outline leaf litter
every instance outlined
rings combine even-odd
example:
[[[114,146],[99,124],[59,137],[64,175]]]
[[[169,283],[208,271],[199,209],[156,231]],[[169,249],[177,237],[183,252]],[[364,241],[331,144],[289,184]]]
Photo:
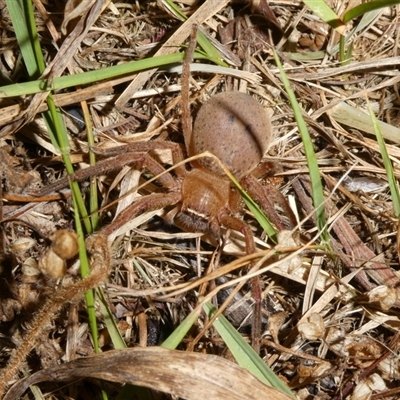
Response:
[[[283,255],[296,251],[298,242],[303,247],[292,264],[275,258],[262,265],[263,323],[260,355],[292,389],[300,399],[363,398],[379,393],[397,399],[399,306],[397,265],[399,261],[398,230],[379,147],[364,122],[357,126],[355,117],[343,118],[344,109],[367,111],[366,92],[379,120],[394,129],[399,125],[399,104],[396,77],[398,64],[396,22],[399,13],[396,6],[383,9],[370,26],[353,37],[352,61],[346,66],[341,66],[334,51],[338,38],[333,30],[297,1],[269,1],[272,17],[253,15],[250,2],[239,4],[221,3],[218,9],[209,8],[197,21],[204,32],[215,40],[250,78],[245,85],[238,77],[192,70],[191,100],[194,113],[209,95],[225,90],[237,90],[245,86],[272,114],[274,142],[266,158],[273,167],[261,177],[264,185],[276,184],[301,222],[295,233],[278,244]],[[40,116],[43,96],[39,95],[25,114],[19,111],[27,106],[26,99],[1,99],[0,140],[2,183],[2,265],[0,298],[2,347],[0,365],[4,372],[8,360],[34,329],[41,340],[31,338],[30,347],[35,348],[28,360],[19,360],[24,376],[71,360],[78,364],[65,364],[65,374],[77,378],[70,370],[78,369],[79,357],[93,355],[83,303],[78,301],[93,282],[82,285],[76,274],[76,260],[66,260],[70,271],[60,284],[42,272],[31,272],[45,259],[54,231],[75,229],[69,194],[37,204],[31,185],[46,187],[66,174]],[[212,237],[195,235],[164,223],[164,210],[139,217],[111,245],[110,275],[103,288],[121,336],[128,347],[161,343],[196,305],[199,296],[213,289],[213,281],[196,288],[188,284],[244,256],[241,235],[225,233],[223,250]],[[74,21],[64,16],[62,1],[51,5],[37,0],[35,17],[48,65],[56,58],[63,27],[70,33],[71,47],[51,72],[57,77],[68,64],[74,74],[178,50],[190,35],[191,21],[179,22],[162,2],[105,2],[90,19],[82,19],[92,2],[82,2]],[[169,140],[182,143],[180,105],[181,75],[160,69],[54,93],[69,124],[69,140],[77,169],[87,167],[87,140],[80,103],[86,101],[98,143],[103,145],[141,140]],[[300,138],[274,62],[266,21],[300,104],[305,112],[323,180],[331,239],[330,248],[322,245],[316,235],[306,163]],[[19,52],[5,3],[0,0],[2,41],[1,76],[3,86],[25,76],[17,61]],[[97,183],[103,206],[120,197],[121,191],[147,182],[148,175],[131,176],[128,168],[102,174]],[[228,350],[212,327],[195,346],[196,353],[218,354],[230,359]],[[273,248],[250,213],[244,217],[251,224],[259,251]],[[160,363],[168,364],[168,351],[154,350],[157,367],[148,371],[152,380],[158,369],[164,383],[170,379]],[[197,398],[177,390],[179,383],[189,390],[192,381],[183,377],[168,388],[147,385],[176,395]],[[399,154],[391,136],[386,137],[388,151],[398,178]],[[179,348],[186,350],[205,322],[201,317]],[[178,3],[187,17],[199,10],[199,4]],[[97,365],[89,362],[87,376],[104,378],[107,371],[96,372]],[[251,300],[241,291],[242,313],[251,313]],[[102,330],[102,351],[110,350],[114,344]],[[161,151],[158,156],[163,165],[172,165],[169,151]],[[139,196],[159,190],[155,182],[144,185]],[[228,314],[245,339],[250,330]],[[104,225],[112,219],[115,208],[111,207],[102,215]],[[224,282],[238,277],[238,271],[224,272]],[[118,384],[109,384],[110,398],[120,390]],[[55,389],[54,384],[41,384],[43,394]],[[165,290],[174,286],[188,289],[179,294]],[[350,3],[342,0],[337,6],[342,12]],[[138,383],[127,377],[111,381]],[[71,392],[85,388],[72,382]],[[192,360],[204,367],[210,360]],[[251,378],[243,375],[243,381],[251,386]],[[74,291],[62,300],[67,287]],[[98,325],[106,327],[99,313]],[[49,312],[43,314],[43,305],[49,305]],[[182,356],[171,353],[171,360]],[[195,377],[201,382],[201,371]]]

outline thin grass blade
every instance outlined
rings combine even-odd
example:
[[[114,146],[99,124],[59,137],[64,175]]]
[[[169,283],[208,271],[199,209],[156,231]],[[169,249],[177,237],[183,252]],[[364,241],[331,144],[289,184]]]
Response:
[[[277,232],[267,217],[256,203],[241,186],[234,176],[225,168],[225,171],[231,180],[235,185],[238,189],[246,205],[270,239],[275,243],[277,243]]]
[[[198,318],[201,310],[197,312],[191,312],[180,324],[174,331],[160,346],[169,349],[175,349],[177,348]]]
[[[324,0],[303,0],[304,3],[318,16],[325,22],[330,25],[333,29],[337,30],[340,34],[344,34],[346,28],[344,23],[334,11],[327,4]]]
[[[379,125],[374,113],[370,104],[368,104],[371,118],[373,126],[377,139],[382,156],[383,161],[385,168],[390,189],[393,206],[393,211],[396,218],[399,218],[400,214],[400,197],[399,190],[396,178],[394,172],[393,166],[390,159],[385,142],[381,133]]]
[[[308,131],[306,124],[302,115],[302,111],[294,93],[290,85],[290,83],[279,59],[278,55],[274,53],[275,60],[279,69],[283,84],[290,101],[303,143],[304,148],[311,180],[313,203],[315,210],[315,214],[318,228],[321,233],[322,238],[327,244],[329,241],[329,235],[326,229],[326,219],[324,202],[325,202],[321,177],[316,156],[313,147],[311,137]]]
[[[271,369],[260,357],[254,350],[243,338],[224,316],[220,315],[213,324],[216,329],[232,353],[239,365],[246,369],[263,382],[294,398],[295,397],[288,387],[279,379]],[[217,311],[211,303],[207,302],[204,306],[204,310],[210,318]]]
[[[5,98],[31,94],[48,91],[59,90],[92,83],[114,78],[123,75],[163,66],[182,62],[184,58],[184,53],[175,53],[126,63],[92,71],[85,72],[80,74],[57,77],[50,82],[45,79],[16,84],[8,85],[0,87],[0,98]],[[203,53],[195,52],[194,59],[208,59]]]
[[[101,311],[109,334],[112,342],[115,349],[122,349],[127,347],[116,324],[115,320],[111,311],[108,306],[105,298],[104,293],[101,287],[98,287],[96,290],[97,298],[98,296]]]
[[[204,51],[208,58],[213,62],[218,65],[227,66],[227,65],[224,61],[223,63],[221,55],[215,47],[201,31],[198,31],[196,39],[198,43]],[[183,21],[187,20],[187,17],[172,0],[164,0],[164,4],[165,2],[169,8],[170,12],[174,13],[177,19]]]
[[[343,17],[343,21],[345,24],[353,19],[372,11],[387,7],[398,4],[400,4],[400,0],[377,0],[373,1],[370,1],[359,5],[349,10],[345,13]]]
[[[44,68],[44,62],[42,57],[37,58],[35,52],[34,46],[37,41],[37,31],[30,29],[36,23],[30,19],[33,17],[32,3],[27,1],[26,5],[24,0],[6,0],[6,4],[13,24],[14,30],[19,46],[29,77],[33,79],[38,78],[41,72]],[[27,6],[31,11],[26,11]]]

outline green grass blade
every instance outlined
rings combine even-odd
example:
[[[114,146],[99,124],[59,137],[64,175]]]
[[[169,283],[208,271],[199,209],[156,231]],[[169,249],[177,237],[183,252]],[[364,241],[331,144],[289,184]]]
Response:
[[[199,315],[201,310],[197,312],[191,312],[180,324],[174,331],[160,346],[169,349],[176,349],[196,321]]]
[[[332,28],[336,30],[342,35],[345,31],[345,26],[343,22],[339,17],[327,4],[324,0],[303,0],[304,3],[318,16],[325,22],[331,26]]]
[[[127,347],[125,342],[122,337],[116,323],[112,313],[108,306],[105,298],[104,293],[101,287],[98,287],[96,290],[97,298],[98,296],[101,311],[109,334],[112,342],[115,349],[122,349]]]
[[[357,26],[345,37],[341,35],[340,42],[340,59],[343,65],[347,64],[351,58],[352,53],[353,43],[352,42],[348,49],[345,53],[345,46],[350,40],[353,35],[358,32],[366,28],[378,17],[380,13],[380,9],[385,7],[385,1],[381,1],[377,2],[371,2],[362,4],[350,10],[344,15],[343,19],[344,23],[346,23],[355,18],[362,15],[361,19]],[[396,0],[398,4],[400,0]]]
[[[229,65],[222,61],[221,56],[217,49],[215,47],[201,31],[198,31],[197,36],[197,40],[199,44],[209,59],[211,61],[218,65],[224,66],[226,67]]]
[[[302,111],[283,68],[278,56],[274,51],[275,60],[279,69],[283,84],[290,101],[303,143],[304,148],[311,180],[313,203],[315,210],[315,214],[318,228],[321,233],[322,238],[326,243],[329,242],[329,235],[326,229],[325,202],[321,177],[316,156],[313,148],[312,141],[302,114]]]
[[[340,51],[342,52],[345,60],[345,54],[344,45],[349,42],[349,41],[353,35],[363,30],[368,28],[380,14],[380,10],[374,10],[376,11],[369,12],[363,16],[358,25],[345,36],[340,38],[340,44],[333,45],[329,50],[329,54],[334,55]],[[303,53],[285,53],[290,59],[300,61],[309,61],[313,60],[322,59],[326,56],[326,51],[315,51],[317,52]],[[341,50],[340,46],[343,46],[343,50]]]
[[[36,57],[38,48],[40,52],[40,45],[37,49],[38,39],[36,28],[31,28],[36,26],[35,25],[33,14],[32,2],[25,0],[6,0],[6,4],[13,24],[14,30],[19,46],[29,77],[33,79],[38,78],[45,67],[43,57]]]
[[[243,338],[224,316],[220,315],[215,321],[213,325],[220,335],[240,366],[246,369],[264,383],[277,389],[291,397],[295,398],[295,397],[288,387],[279,379],[271,369],[260,357],[254,350]],[[210,318],[214,315],[217,310],[215,308],[209,301],[204,306],[205,311]]]
[[[380,9],[376,9],[371,11],[364,14],[359,22],[352,32],[354,34],[368,28],[376,19],[380,14]]]
[[[359,5],[349,10],[345,13],[343,17],[343,21],[345,24],[353,19],[372,11],[387,7],[398,4],[400,4],[400,0],[377,0],[373,1],[370,1]]]
[[[260,208],[250,196],[242,188],[238,187],[242,197],[246,205],[255,218],[262,228],[266,233],[273,243],[277,243],[277,231],[273,226]]]
[[[9,0],[10,14],[16,35],[29,76],[34,79],[44,71],[45,66],[35,22],[32,4],[31,0]],[[44,120],[52,143],[61,152],[67,172],[73,174],[73,167],[69,155],[69,144],[67,132],[60,110],[55,105],[51,93],[47,99],[49,110],[41,114]],[[78,208],[84,220],[86,229],[90,231],[90,221],[86,220],[87,214],[86,209],[77,183],[72,183],[72,190],[77,202]]]
[[[176,53],[172,54],[154,57],[142,60],[129,62],[122,64],[104,68],[98,70],[85,72],[80,74],[57,77],[50,82],[46,80],[38,80],[22,83],[4,86],[0,87],[0,98],[4,98],[39,93],[39,92],[59,90],[77,86],[84,85],[109,79],[136,72],[182,62],[184,58],[184,53]],[[195,52],[194,59],[208,59],[203,53]]]
[[[275,243],[277,243],[277,232],[267,217],[256,203],[241,186],[234,176],[226,170],[226,172],[230,179],[235,185],[238,189],[246,205],[270,239]]]
[[[42,114],[48,129],[49,136],[54,146],[60,150],[63,160],[65,168],[68,174],[73,174],[74,172],[73,166],[70,157],[70,150],[67,130],[64,123],[60,109],[56,107],[51,93],[47,98],[47,102],[49,109],[48,111]],[[86,232],[91,233],[93,232],[85,205],[83,199],[78,182],[71,182],[70,185],[74,199],[75,199],[77,208],[85,226]]]
[[[164,0],[163,2],[167,4],[169,8],[170,11],[174,13],[176,18],[181,20],[182,21],[186,20],[187,18],[186,16],[175,3],[171,0]]]
[[[391,198],[392,198],[394,217],[399,218],[400,216],[400,197],[399,190],[392,163],[391,163],[385,142],[381,133],[379,125],[374,113],[370,104],[368,104],[371,118],[373,126],[377,139],[382,156],[391,193]]]
[[[228,66],[222,59],[221,55],[215,47],[201,31],[198,31],[197,34],[197,39],[196,37],[198,43],[206,54],[209,59],[217,65]],[[171,12],[175,13],[176,18],[182,21],[187,20],[187,17],[172,0],[163,0],[167,4]]]
[[[90,267],[85,244],[84,235],[80,218],[79,213],[76,211],[78,210],[75,197],[73,195],[72,197],[75,213],[74,212],[76,229],[78,236],[79,250],[79,254],[81,273],[82,277],[86,277],[90,275]],[[90,290],[85,293],[86,308],[88,313],[89,325],[91,330],[94,348],[96,353],[99,353],[100,351],[98,340],[98,336],[97,321],[95,311],[94,290]]]
[[[98,197],[97,183],[96,179],[90,179],[90,225],[93,231],[97,231],[100,227],[100,219],[98,211],[99,200]],[[92,167],[96,164],[96,155],[91,150],[95,144],[93,128],[90,112],[88,106],[86,102],[82,102],[81,105],[82,108],[87,135],[87,139],[89,151],[89,162]]]

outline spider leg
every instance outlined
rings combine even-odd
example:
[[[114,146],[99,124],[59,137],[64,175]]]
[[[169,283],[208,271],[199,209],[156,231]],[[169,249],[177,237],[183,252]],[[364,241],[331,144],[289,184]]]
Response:
[[[252,346],[257,353],[259,353],[261,336],[261,311],[262,295],[261,291],[260,280],[258,276],[251,278],[251,284],[252,296],[254,300],[254,304],[252,320]],[[221,224],[230,229],[238,231],[244,235],[247,254],[253,254],[255,251],[255,246],[253,234],[248,224],[240,219],[224,214],[219,219]]]
[[[170,173],[165,171],[165,168],[148,154],[146,153],[139,153],[140,157],[136,158],[136,162],[149,170],[152,175],[157,176],[157,180],[161,183],[164,188],[170,191],[169,193],[154,193],[139,199],[122,211],[114,220],[111,224],[103,228],[102,232],[107,236],[119,229],[122,226],[138,215],[144,212],[157,210],[177,203],[183,198],[180,189],[180,184]],[[144,149],[150,149],[146,145],[139,148]],[[137,145],[141,145],[141,143],[137,143]]]
[[[242,178],[241,183],[248,192],[251,197],[258,203],[271,221],[279,231],[287,229],[292,229],[296,224],[296,220],[292,210],[291,210],[284,197],[276,188],[272,186],[266,188],[251,174]],[[256,333],[261,332],[261,303],[262,297],[259,276],[252,278],[252,285],[253,297],[255,302],[254,307],[252,336],[252,340],[257,341]],[[280,205],[289,219],[288,224],[290,226],[285,225],[275,210],[274,204],[276,203]],[[257,345],[261,344],[259,335]],[[252,236],[253,244],[254,240]]]
[[[140,214],[145,212],[157,210],[175,204],[181,200],[181,194],[178,190],[177,192],[165,193],[157,193],[148,195],[138,199],[131,205],[126,208],[108,225],[101,229],[101,233],[107,236],[111,235],[114,232],[134,218]]]
[[[106,156],[114,156],[119,154],[130,153],[145,153],[153,150],[162,149],[167,149],[171,150],[173,163],[174,165],[184,160],[182,150],[178,143],[163,141],[148,141],[146,142],[137,142],[129,143],[124,145],[113,147],[103,149],[99,147],[96,147],[92,149],[94,153],[99,155]],[[175,170],[178,176],[183,176],[187,173],[184,165],[177,166]]]
[[[94,176],[101,175],[108,171],[114,170],[130,164],[137,163],[144,166],[154,175],[161,175],[158,179],[161,184],[168,189],[172,189],[176,188],[177,184],[175,180],[170,173],[165,172],[165,168],[146,153],[139,153],[127,152],[99,161],[93,166],[79,170],[70,175],[59,180],[45,187],[35,194],[40,197],[49,193],[58,191],[64,188],[72,181],[82,181]]]
[[[241,183],[248,192],[251,197],[258,203],[271,221],[279,231],[293,228],[296,224],[294,216],[283,195],[277,190],[270,187],[265,189],[258,180],[253,175],[247,175],[241,179]],[[291,226],[287,227],[283,222],[275,210],[274,204],[277,203],[284,209],[284,211],[289,218],[289,222]]]
[[[282,209],[284,213],[289,219],[285,229],[289,229],[292,230],[297,224],[296,218],[285,197],[275,186],[271,185],[267,187],[264,186],[259,183],[262,187],[267,198],[272,199],[273,203],[278,204]]]
[[[119,146],[126,150],[121,154],[121,148],[112,154],[118,154],[103,160],[98,161],[96,165],[78,171],[71,175],[56,182],[52,185],[46,187],[46,193],[59,190],[66,186],[69,181],[81,181],[93,176],[103,174],[108,171],[123,167],[123,166],[136,163],[141,167],[145,167],[154,175],[164,188],[170,191],[169,193],[152,194],[139,199],[135,203],[123,210],[111,224],[103,228],[102,232],[107,236],[111,234],[137,215],[146,211],[151,211],[164,208],[164,207],[175,204],[181,200],[181,193],[179,190],[180,184],[170,173],[165,171],[165,168],[148,154],[143,152],[135,153],[126,151],[131,146]],[[139,142],[135,149],[146,150],[153,146],[140,146]],[[42,195],[43,190],[37,194]]]

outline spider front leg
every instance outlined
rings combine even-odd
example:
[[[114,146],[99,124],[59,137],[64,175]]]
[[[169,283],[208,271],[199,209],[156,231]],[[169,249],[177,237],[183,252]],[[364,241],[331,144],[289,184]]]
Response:
[[[171,151],[173,164],[178,164],[184,160],[183,154],[179,144],[171,142],[163,141],[150,141],[146,142],[135,142],[124,145],[106,148],[96,147],[92,149],[94,153],[103,156],[113,156],[128,153],[147,153],[154,150],[161,149],[168,149]],[[175,170],[178,176],[183,176],[187,173],[184,165],[179,165],[181,166],[177,166]]]
[[[157,177],[157,179],[165,189],[169,191],[168,193],[154,193],[139,199],[122,211],[111,224],[102,229],[102,234],[109,235],[116,231],[135,217],[140,214],[148,211],[152,211],[176,204],[180,201],[182,197],[180,189],[181,185],[180,180],[175,179],[169,172],[165,171],[165,168],[147,153],[142,153],[135,159],[136,163],[140,164],[140,168],[146,168],[152,175]],[[174,163],[180,162],[183,158],[179,146],[173,143],[165,142],[151,142],[149,143],[137,143],[125,146],[120,146],[116,148],[112,148],[107,152],[114,154],[123,151],[128,151],[132,149],[147,151],[164,147],[171,149]],[[185,174],[186,170],[179,170],[179,174]],[[105,155],[104,151],[100,154]]]
[[[131,205],[124,209],[116,218],[112,223],[108,225],[101,229],[101,233],[107,236],[109,236],[131,220],[140,214],[145,212],[157,210],[169,206],[173,205],[177,203],[181,200],[181,192],[172,192],[167,194],[161,193],[151,194],[147,196],[141,198],[137,200]]]
[[[152,174],[157,177],[158,182],[169,192],[167,193],[150,195],[137,200],[134,204],[125,209],[112,223],[102,229],[102,233],[109,235],[117,230],[131,219],[143,212],[157,210],[176,203],[180,201],[181,197],[180,188],[180,181],[176,179],[159,163],[146,152],[160,148],[166,148],[171,150],[172,154],[173,162],[177,163],[183,160],[182,152],[177,144],[169,142],[140,142],[106,149],[94,148],[93,151],[100,156],[109,158],[98,161],[95,166],[92,166],[78,171],[48,186],[37,194],[41,196],[50,192],[57,191],[67,186],[69,181],[81,181],[127,165],[133,164],[137,164],[140,169],[145,168]],[[186,172],[183,165],[176,168],[177,174],[183,176]]]
[[[124,166],[139,162],[143,162],[143,154],[139,153],[124,153],[107,159],[98,161],[96,165],[76,171],[72,174],[60,179],[38,191],[35,195],[40,197],[50,193],[58,191],[68,186],[69,182],[75,181],[79,182],[90,178],[94,176],[102,175],[106,172],[121,168]]]
[[[101,157],[107,157],[107,159],[103,159],[99,161],[94,165],[77,171],[72,174],[57,181],[33,194],[37,196],[43,196],[49,193],[58,191],[66,187],[70,181],[82,181],[92,177],[104,174],[106,172],[114,170],[130,164],[138,163],[148,168],[150,172],[156,175],[162,174],[159,178],[160,183],[169,190],[176,186],[176,182],[170,173],[161,174],[166,170],[160,164],[147,154],[150,150],[170,148],[172,155],[173,163],[177,164],[184,159],[182,152],[178,144],[170,142],[143,142],[135,143],[103,149],[99,147],[92,148],[92,151]],[[176,168],[177,175],[184,176],[186,172],[184,164]]]
[[[252,198],[256,201],[267,216],[279,231],[294,227],[296,223],[295,218],[292,211],[281,193],[273,187],[269,188],[264,188],[261,184],[251,173],[242,178],[240,182]],[[251,279],[252,294],[254,301],[252,324],[252,347],[258,352],[260,347],[262,298],[260,279],[257,275]],[[224,221],[224,225],[241,232],[245,236],[246,250],[247,255],[255,252],[254,238],[249,226],[244,221],[230,217],[230,219]],[[275,210],[275,203],[279,204],[289,218],[288,226],[285,225]]]

